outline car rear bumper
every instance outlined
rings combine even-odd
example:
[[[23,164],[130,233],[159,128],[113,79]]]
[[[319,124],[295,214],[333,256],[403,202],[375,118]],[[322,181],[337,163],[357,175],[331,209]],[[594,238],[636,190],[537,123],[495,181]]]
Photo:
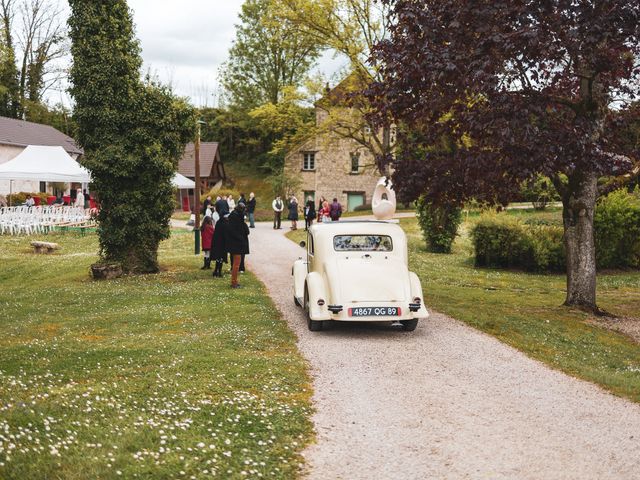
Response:
[[[361,303],[341,305],[342,309],[338,312],[329,310],[333,305],[326,306],[320,316],[312,315],[312,320],[330,320],[348,322],[385,322],[418,319],[424,319],[429,317],[429,313],[423,304],[417,311],[411,311],[409,303],[392,303],[376,302],[369,305]],[[396,308],[400,311],[400,315],[382,316],[357,316],[349,314],[354,309],[370,306],[379,307],[391,307]]]

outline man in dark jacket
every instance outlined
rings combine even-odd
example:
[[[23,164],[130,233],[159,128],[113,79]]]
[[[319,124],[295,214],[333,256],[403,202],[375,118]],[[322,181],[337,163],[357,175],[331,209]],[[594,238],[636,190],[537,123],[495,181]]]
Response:
[[[255,195],[252,191],[249,196],[249,199],[247,203],[247,210],[249,219],[250,227],[251,228],[255,228],[255,218],[256,200]]]
[[[215,208],[220,217],[224,217],[225,215],[229,214],[229,206],[227,200],[225,196],[224,195],[221,199],[216,201],[215,204]]]
[[[210,256],[213,261],[215,261],[215,268],[213,273],[213,277],[222,277],[222,269],[223,263],[227,263],[226,232],[228,221],[227,217],[222,216],[216,223],[212,241],[212,246]]]
[[[239,203],[229,215],[227,221],[225,233],[226,247],[231,256],[232,266],[231,288],[239,288],[238,277],[242,256],[249,254],[249,229],[244,220],[245,208],[245,203]]]

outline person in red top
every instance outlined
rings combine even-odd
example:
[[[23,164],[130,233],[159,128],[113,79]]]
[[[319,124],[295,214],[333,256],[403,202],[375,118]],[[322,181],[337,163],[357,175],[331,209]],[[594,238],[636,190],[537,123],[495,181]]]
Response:
[[[214,233],[214,228],[211,216],[205,216],[201,228],[201,238],[202,248],[204,252],[204,264],[201,268],[202,270],[211,268],[211,259],[210,255],[212,246],[212,242]]]
[[[319,211],[318,215],[319,219],[320,222],[324,223],[331,222],[330,211],[330,207],[329,202],[325,200],[322,205],[322,207]]]

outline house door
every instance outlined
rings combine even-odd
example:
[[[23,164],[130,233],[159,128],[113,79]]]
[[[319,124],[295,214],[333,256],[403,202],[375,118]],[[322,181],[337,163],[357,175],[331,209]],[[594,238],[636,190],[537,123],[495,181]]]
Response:
[[[365,201],[363,193],[348,193],[347,211],[352,212],[358,207],[364,205]]]

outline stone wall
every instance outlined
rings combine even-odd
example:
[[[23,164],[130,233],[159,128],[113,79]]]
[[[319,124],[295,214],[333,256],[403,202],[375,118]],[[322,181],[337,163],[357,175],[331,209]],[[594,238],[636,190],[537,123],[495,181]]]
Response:
[[[301,179],[302,183],[296,195],[302,205],[306,201],[303,191],[315,192],[316,206],[321,195],[330,201],[335,197],[343,206],[343,210],[347,211],[348,193],[363,193],[365,204],[370,204],[372,194],[380,175],[377,171],[373,157],[369,151],[351,139],[341,138],[332,138],[328,136],[311,139],[288,154],[285,159],[285,168],[287,173],[293,177]],[[316,171],[303,171],[303,160],[305,152],[315,152]],[[360,167],[357,174],[351,172],[352,166],[351,154],[359,154],[359,161]]]

